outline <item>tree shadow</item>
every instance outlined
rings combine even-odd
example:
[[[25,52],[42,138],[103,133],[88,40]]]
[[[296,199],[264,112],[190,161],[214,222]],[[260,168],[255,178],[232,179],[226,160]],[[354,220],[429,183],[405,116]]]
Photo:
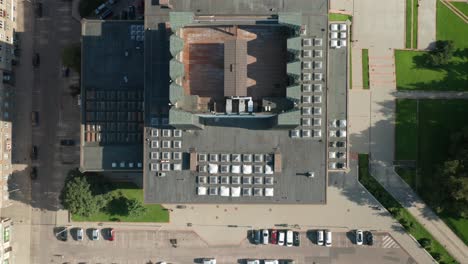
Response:
[[[121,196],[120,197],[112,199],[108,204],[106,208],[105,209],[109,214],[114,215],[127,216],[129,213],[127,205],[128,198]]]

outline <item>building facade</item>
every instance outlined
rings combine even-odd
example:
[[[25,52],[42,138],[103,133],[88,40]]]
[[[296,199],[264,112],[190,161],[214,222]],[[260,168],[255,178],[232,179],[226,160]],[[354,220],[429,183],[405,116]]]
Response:
[[[11,258],[11,254],[12,248],[10,244],[12,231],[11,219],[9,218],[1,218],[0,221],[0,229],[1,233],[0,240],[0,263],[3,264],[8,264],[12,263]]]

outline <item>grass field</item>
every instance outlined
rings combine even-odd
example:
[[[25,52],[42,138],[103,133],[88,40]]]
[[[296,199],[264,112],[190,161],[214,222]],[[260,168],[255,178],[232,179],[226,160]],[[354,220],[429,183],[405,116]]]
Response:
[[[413,40],[412,47],[415,49],[417,49],[418,31],[418,0],[413,0],[413,6],[412,10],[413,14],[413,21],[412,25],[413,29]]]
[[[406,0],[406,19],[405,17],[406,26],[405,31],[406,29],[405,36],[405,48],[417,48],[417,44],[418,18],[418,8],[417,6],[418,0]]]
[[[416,100],[404,99],[399,99],[396,105],[396,127],[395,131],[396,143],[396,160],[417,160],[418,174],[415,169],[405,168],[399,168],[397,171],[402,177],[421,197],[425,201],[431,206],[445,194],[440,192],[440,187],[439,183],[444,180],[439,178],[434,171],[435,165],[439,164],[445,160],[448,154],[448,148],[450,144],[450,135],[459,130],[468,124],[468,117],[467,113],[468,105],[468,100],[419,100],[418,104]],[[458,219],[451,216],[442,214],[440,216],[454,231],[468,245],[468,219]]]
[[[425,238],[431,240],[431,245],[428,251],[432,256],[439,254],[440,256],[439,263],[457,263],[439,242],[435,240],[429,232],[405,209],[369,174],[368,167],[368,154],[359,154],[359,180],[363,185],[392,215],[396,219],[405,227],[406,231],[418,240]]]
[[[352,16],[350,15],[334,13],[329,13],[329,21],[345,21],[349,20],[352,21]]]
[[[395,51],[397,88],[403,90],[443,90],[452,91],[468,90],[468,26],[462,20],[446,7],[438,1],[437,4],[437,40],[452,40],[457,50],[449,63],[439,68],[432,68],[425,65],[423,58],[425,52],[415,51]]]
[[[466,15],[468,15],[468,3],[466,2],[451,2],[452,6],[453,5],[459,10]]]
[[[162,207],[161,205],[157,204],[150,204],[152,205],[144,204],[147,210],[143,215],[136,217],[131,217],[125,214],[109,213],[108,210],[102,211],[96,214],[92,215],[88,217],[84,217],[76,215],[72,215],[72,220],[75,221],[103,222],[109,222],[113,221],[124,222],[169,222],[169,212]],[[129,183],[120,183],[114,185],[115,189],[111,192],[117,192],[121,191],[124,197],[128,199],[134,198],[142,202],[143,202],[143,190],[138,188],[134,185]],[[123,205],[116,203],[112,211],[117,212],[121,211],[126,208],[120,208],[124,206]]]
[[[368,53],[368,49],[362,49],[362,71],[363,89],[369,89],[369,62]]]

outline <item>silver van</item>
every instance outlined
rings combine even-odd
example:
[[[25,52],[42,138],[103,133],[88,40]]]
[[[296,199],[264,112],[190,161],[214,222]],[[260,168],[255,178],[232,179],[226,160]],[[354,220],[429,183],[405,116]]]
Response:
[[[330,230],[326,230],[325,233],[325,241],[326,247],[331,247],[332,245],[332,232]]]
[[[317,245],[323,246],[324,244],[324,231],[322,230],[317,230]]]

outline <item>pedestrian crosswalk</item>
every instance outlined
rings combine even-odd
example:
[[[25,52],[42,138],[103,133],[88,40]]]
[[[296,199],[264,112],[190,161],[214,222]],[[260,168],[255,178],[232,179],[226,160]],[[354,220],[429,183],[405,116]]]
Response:
[[[390,236],[388,235],[384,235],[382,239],[382,248],[400,248],[400,247],[396,241]]]

